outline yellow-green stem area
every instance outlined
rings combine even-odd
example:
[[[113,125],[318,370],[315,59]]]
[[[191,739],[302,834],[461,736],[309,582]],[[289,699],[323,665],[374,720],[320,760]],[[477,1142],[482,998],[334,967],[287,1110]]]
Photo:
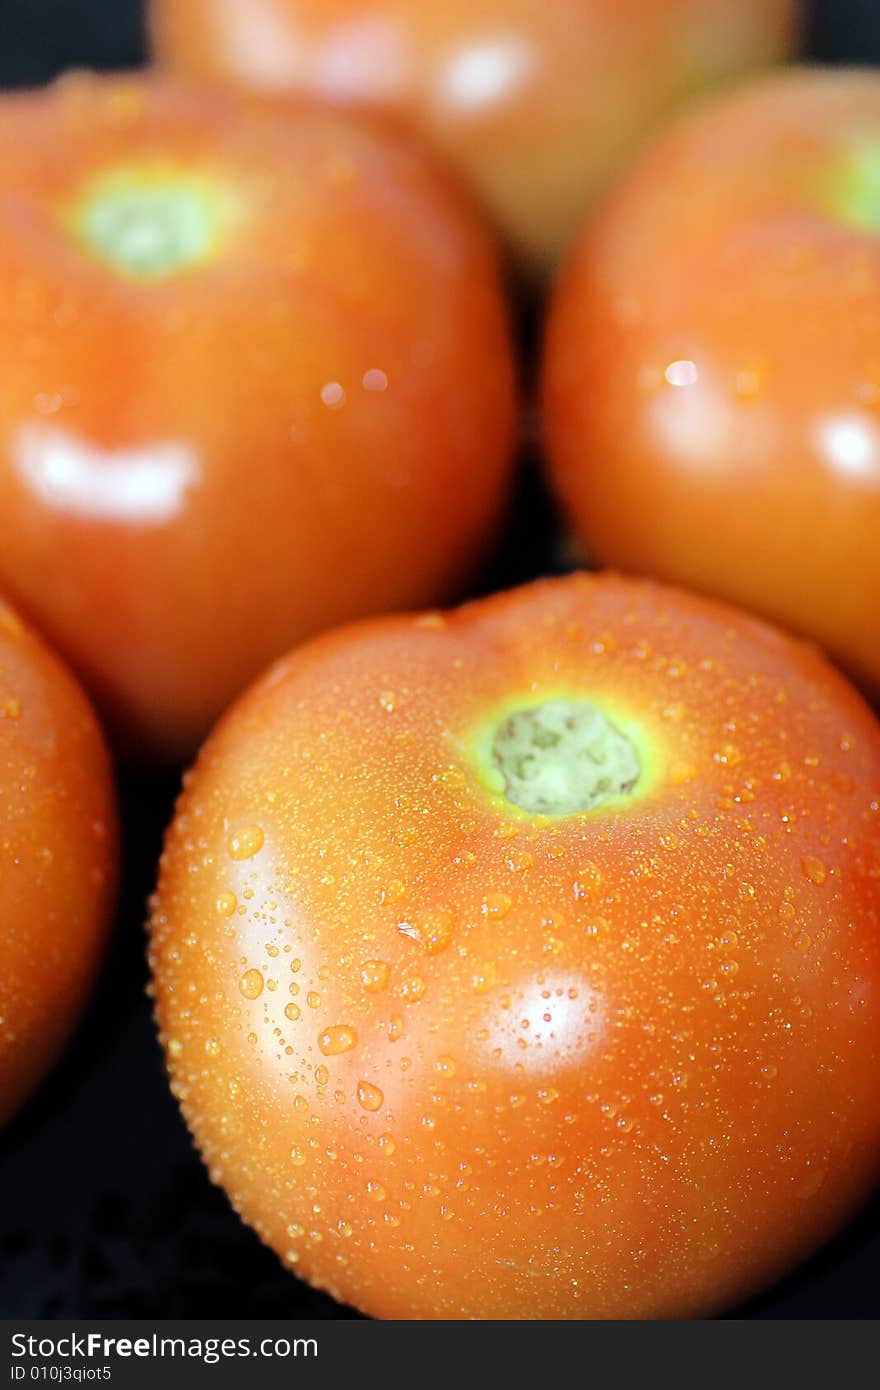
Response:
[[[467,738],[465,751],[481,783],[503,809],[528,816],[555,819],[602,810],[622,810],[647,792],[656,778],[656,759],[644,731],[623,713],[613,711],[601,702],[555,692],[543,699],[513,700],[497,710]]]
[[[864,232],[880,234],[880,130],[877,139],[856,145],[844,159],[836,165],[825,184],[824,199],[828,211],[837,221]]]
[[[159,164],[114,167],[95,176],[63,215],[63,222],[90,255],[127,278],[144,281],[160,281],[210,261],[222,250],[232,223],[234,199],[222,181],[199,170]]]

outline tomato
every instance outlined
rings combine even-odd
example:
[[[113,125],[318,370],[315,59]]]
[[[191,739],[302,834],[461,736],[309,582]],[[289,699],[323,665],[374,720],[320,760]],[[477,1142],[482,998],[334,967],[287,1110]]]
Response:
[[[377,620],[321,637],[274,666],[220,722],[190,776],[168,837],[153,911],[151,956],[159,1020],[175,1092],[208,1166],[242,1215],[293,1270],[371,1314],[392,1318],[631,1318],[709,1314],[769,1282],[828,1236],[866,1192],[880,1169],[880,727],[857,695],[814,651],[749,617],[697,597],[626,578],[573,576],[530,586],[447,613]]]
[[[117,842],[115,799],[109,761],[102,735],[85,696],[60,662],[7,605],[0,600],[0,1126],[14,1113],[54,1063],[80,1014],[100,964],[115,897]]]
[[[880,75],[824,72],[781,76],[753,85],[691,117],[658,142],[615,195],[594,228],[585,232],[558,292],[545,351],[545,412],[553,475],[573,525],[600,561],[687,585],[743,604],[819,641],[870,690],[880,695],[880,319],[876,309],[880,267]]]
[[[794,45],[797,0],[498,0],[264,0],[226,0],[152,0],[153,29],[160,58],[180,71],[278,92],[307,92],[332,101],[394,112],[419,131],[461,171],[494,214],[523,261],[536,269],[553,265],[592,198],[614,169],[625,161],[646,130],[693,91],[784,55]]]
[[[493,246],[473,211],[409,145],[334,113],[274,114],[254,99],[209,94],[140,78],[76,77],[43,94],[4,98],[0,126],[0,582],[83,674],[123,744],[147,757],[177,758],[193,748],[231,698],[272,659],[305,635],[361,614],[452,598],[494,534],[509,480],[514,423],[512,350]]]

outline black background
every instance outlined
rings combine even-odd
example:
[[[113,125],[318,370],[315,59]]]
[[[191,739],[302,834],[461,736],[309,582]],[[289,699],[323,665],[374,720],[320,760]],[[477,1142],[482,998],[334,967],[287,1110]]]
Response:
[[[0,1317],[353,1317],[352,1313],[297,1282],[232,1214],[222,1193],[210,1186],[167,1089],[145,992],[143,917],[164,824],[169,817],[178,779],[126,781],[122,791],[128,836],[124,900],[100,990],[72,1048],[49,1082],[0,1139]],[[71,66],[132,67],[144,61],[145,47],[141,7],[137,0],[0,0],[0,85],[34,85]],[[785,1284],[740,1311],[737,1316],[791,1318],[880,1317],[880,1201],[832,1245]],[[880,0],[813,0],[808,53],[825,61],[880,64]],[[519,503],[503,546],[486,579],[487,586],[516,582],[553,567],[550,512],[531,471],[526,469]]]

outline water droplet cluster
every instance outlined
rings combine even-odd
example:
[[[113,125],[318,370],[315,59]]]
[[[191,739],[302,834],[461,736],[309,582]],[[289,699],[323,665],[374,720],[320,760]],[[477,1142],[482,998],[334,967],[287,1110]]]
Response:
[[[880,1147],[876,1078],[880,1055],[876,946],[880,925],[880,734],[868,711],[819,657],[731,611],[631,580],[576,577],[531,587],[444,617],[386,623],[322,644],[320,660],[293,656],[253,691],[212,740],[188,785],[167,843],[152,929],[152,960],[173,1085],[213,1175],[265,1240],[316,1285],[383,1316],[611,1316],[700,1311],[764,1277],[797,1252],[806,1208],[823,1230],[869,1183]],[[576,689],[639,722],[652,768],[647,792],[625,807],[554,818],[507,807],[475,762],[468,732],[497,705]]]

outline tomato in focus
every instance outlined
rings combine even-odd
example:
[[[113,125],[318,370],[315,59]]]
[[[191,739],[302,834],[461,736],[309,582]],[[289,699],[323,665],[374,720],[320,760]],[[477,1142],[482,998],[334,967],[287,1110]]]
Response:
[[[515,414],[512,350],[493,243],[468,203],[406,142],[342,115],[301,110],[276,114],[254,98],[210,94],[150,78],[75,76],[42,93],[2,97],[0,160],[0,583],[75,666],[105,712],[120,745],[143,761],[188,755],[229,701],[271,660],[307,634],[366,613],[454,598],[500,525],[511,469]]]
[[[160,61],[193,76],[255,87],[271,93],[306,93],[331,102],[394,113],[412,126],[464,174],[505,233],[524,265],[549,272],[596,194],[652,127],[694,92],[717,84],[740,72],[781,59],[793,50],[798,24],[797,0],[504,0],[222,0],[152,0],[152,27]]]
[[[83,693],[51,652],[4,602],[0,601],[0,1110],[2,1127],[51,1068],[79,1017],[101,961],[115,900],[118,861],[115,795],[107,751],[100,730]]]
[[[775,1279],[829,1236],[866,1195],[880,1167],[880,728],[863,701],[815,651],[732,609],[674,590],[608,575],[546,581],[449,612],[376,620],[314,640],[274,666],[222,719],[189,776],[168,837],[152,911],[151,954],[157,1012],[175,1093],[211,1173],[240,1213],[293,1271],[380,1318],[568,1319],[702,1316],[726,1307]]]
[[[686,585],[742,604],[820,642],[869,692],[880,696],[880,318],[880,76],[871,72],[804,72],[763,80],[705,108],[662,137],[619,188],[594,226],[585,230],[557,293],[550,321],[544,368],[546,431],[552,474],[572,524],[598,561]]]

